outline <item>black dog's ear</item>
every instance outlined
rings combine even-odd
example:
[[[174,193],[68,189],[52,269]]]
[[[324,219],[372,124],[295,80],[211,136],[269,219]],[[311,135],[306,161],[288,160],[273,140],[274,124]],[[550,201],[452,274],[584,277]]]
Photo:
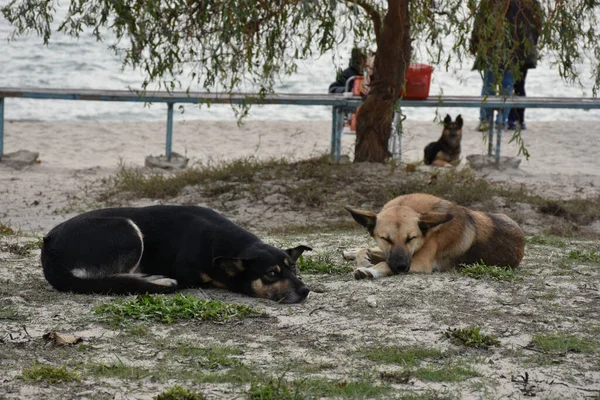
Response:
[[[450,115],[448,114],[447,114],[443,121],[445,127],[449,126],[452,122],[452,119]]]
[[[453,214],[447,213],[428,212],[421,215],[419,219],[418,225],[423,234],[426,235],[429,230],[439,225],[449,221],[454,218]]]
[[[456,119],[455,122],[459,129],[461,129],[463,125],[463,120],[461,115],[459,114]]]
[[[213,267],[221,270],[225,272],[228,276],[233,277],[237,275],[245,270],[244,260],[236,258],[224,257],[216,257],[213,261]]]
[[[285,251],[290,257],[295,263],[301,255],[302,255],[304,251],[312,251],[312,248],[311,248],[307,246],[301,245],[294,248],[290,248],[285,250]]]
[[[369,211],[354,209],[346,205],[345,209],[350,212],[355,221],[366,228],[372,237],[374,229],[377,221],[377,214]]]

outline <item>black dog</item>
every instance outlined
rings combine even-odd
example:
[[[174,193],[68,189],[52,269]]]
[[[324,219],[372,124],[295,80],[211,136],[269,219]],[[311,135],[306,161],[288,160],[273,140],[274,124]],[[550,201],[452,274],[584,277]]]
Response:
[[[444,127],[441,138],[436,142],[432,142],[425,147],[424,152],[424,162],[426,165],[441,166],[454,166],[458,164],[460,160],[460,158],[463,120],[460,114],[453,123],[450,116],[447,114],[444,120]]]
[[[209,284],[248,295],[289,303],[302,302],[310,291],[296,276],[295,261],[310,247],[300,246],[284,251],[262,242],[259,238],[210,209],[193,206],[152,206],[141,208],[108,208],[84,213],[60,224],[51,230],[44,238],[41,256],[44,274],[49,283],[58,290],[80,293],[120,294],[133,293],[161,293]]]

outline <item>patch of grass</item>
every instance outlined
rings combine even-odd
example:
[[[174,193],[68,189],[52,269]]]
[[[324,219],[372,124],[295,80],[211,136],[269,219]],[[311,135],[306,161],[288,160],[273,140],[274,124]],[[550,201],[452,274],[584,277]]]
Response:
[[[456,398],[448,395],[442,395],[434,391],[426,391],[424,392],[405,392],[400,395],[399,399],[402,400],[449,400]]]
[[[77,382],[81,380],[78,374],[67,369],[64,365],[59,367],[35,363],[29,368],[22,369],[22,377],[25,381],[37,383],[42,382],[52,384],[70,382]]]
[[[318,254],[314,256],[300,256],[296,264],[300,272],[310,274],[334,274],[338,275],[350,273],[353,269],[347,265],[348,263],[339,264],[334,262],[330,254]]]
[[[397,371],[381,372],[380,377],[383,381],[395,384],[408,384],[412,375],[410,370],[404,370],[402,371]]]
[[[459,382],[471,378],[481,376],[473,368],[457,365],[447,365],[440,367],[433,367],[419,368],[413,372],[414,377],[423,381],[430,382]]]
[[[0,222],[0,236],[8,236],[16,234],[16,232],[9,224]]]
[[[205,396],[197,392],[188,389],[178,385],[176,385],[164,391],[158,395],[152,398],[158,400],[205,400],[206,398]]]
[[[128,380],[139,380],[151,376],[154,372],[148,369],[141,367],[127,365],[121,362],[113,364],[108,364],[100,363],[90,364],[86,366],[87,373],[96,377],[113,378]]]
[[[216,369],[224,367],[231,367],[240,364],[240,361],[232,356],[237,356],[243,353],[241,349],[233,346],[215,345],[207,347],[197,347],[185,342],[180,342],[174,349],[176,353],[184,357],[194,359],[201,367],[211,369]]]
[[[268,380],[262,371],[252,365],[248,365],[240,363],[235,365],[223,372],[212,372],[208,373],[200,372],[195,372],[188,377],[198,383],[231,383],[237,385],[242,385],[254,382],[265,382]],[[184,374],[187,372],[181,372]]]
[[[569,352],[590,354],[595,352],[599,347],[598,343],[592,340],[561,332],[556,333],[538,334],[533,335],[531,344],[530,345],[543,352],[549,354],[565,354]]]
[[[552,237],[540,236],[535,235],[533,236],[526,236],[526,244],[541,245],[556,247],[565,247],[566,243],[562,240],[557,238]]]
[[[153,398],[156,400],[205,400],[206,398],[205,396],[197,392],[188,389],[178,385],[176,385],[166,390]]]
[[[33,242],[29,242],[24,244],[14,243],[9,244],[5,243],[0,244],[0,249],[5,250],[9,252],[20,256],[25,257],[30,255],[32,250],[41,249],[43,242],[43,238],[39,238]]]
[[[585,262],[600,263],[600,252],[593,250],[588,251],[578,250],[571,250],[568,254],[568,259],[572,260],[576,260],[581,262]]]
[[[493,346],[499,346],[500,342],[492,335],[483,334],[480,327],[469,327],[471,328],[449,329],[442,333],[442,337],[450,339],[453,344],[486,349]]]
[[[302,400],[306,398],[305,395],[301,393],[299,387],[280,378],[276,380],[272,379],[265,382],[253,382],[247,394],[249,400]]]
[[[186,170],[173,173],[149,173],[123,166],[115,176],[104,180],[99,200],[111,202],[119,198],[118,193],[126,193],[132,197],[167,198],[178,195],[185,186],[197,186],[198,195],[209,199],[232,200],[243,196],[258,201],[275,192],[281,194],[290,208],[317,210],[321,213],[339,220],[350,221],[339,204],[364,204],[373,209],[378,209],[387,201],[399,195],[421,192],[439,196],[465,206],[475,206],[480,210],[495,211],[500,207],[494,200],[498,198],[503,200],[502,204],[530,204],[542,213],[554,216],[553,227],[566,223],[557,233],[581,237],[592,233],[577,228],[577,224],[584,225],[600,218],[600,196],[591,198],[555,201],[551,202],[524,189],[491,182],[467,170],[456,171],[410,172],[395,169],[389,165],[373,165],[368,168],[356,164],[342,165],[332,164],[326,156],[294,162],[283,160],[260,160],[250,157],[220,163],[198,164]],[[389,184],[383,185],[372,176],[384,177]]]
[[[140,295],[128,298],[115,300],[93,308],[94,313],[102,316],[106,321],[118,325],[127,320],[157,321],[168,325],[182,320],[194,320],[209,321],[221,323],[233,318],[243,318],[249,315],[259,313],[249,306],[226,303],[221,301],[200,299],[180,293],[174,296],[156,295]]]
[[[12,307],[3,307],[1,308],[0,309],[0,320],[20,320],[24,318],[25,317],[20,316],[16,308]]]
[[[100,201],[106,201],[116,193],[127,192],[136,197],[147,198],[167,198],[177,196],[185,186],[196,185],[218,182],[234,181],[238,183],[247,183],[258,179],[257,173],[264,169],[268,170],[290,164],[285,159],[262,161],[253,157],[248,157],[225,162],[198,164],[193,167],[177,173],[145,173],[139,169],[122,166],[117,174],[103,181],[106,189],[100,197]],[[218,189],[213,186],[206,188],[211,192],[207,195],[217,196],[236,189],[236,185],[219,185]]]
[[[432,348],[422,347],[398,347],[394,346],[390,347],[385,347],[381,346],[367,349],[365,352],[366,357],[370,360],[379,363],[384,363],[401,365],[410,367],[419,365],[423,361],[429,359],[439,359],[444,357],[444,353],[440,350]]]
[[[311,398],[332,398],[355,399],[375,398],[380,397],[390,392],[391,388],[385,385],[376,385],[370,380],[358,380],[354,381],[338,380],[332,380],[321,378],[314,378],[312,379],[303,380],[296,384],[301,384],[306,388],[305,391]]]
[[[124,332],[126,335],[134,337],[141,337],[146,336],[150,334],[150,331],[148,327],[140,324],[136,324],[126,328]]]
[[[509,281],[516,278],[516,273],[513,269],[494,266],[489,266],[482,262],[471,264],[463,264],[459,267],[458,272],[463,275],[476,279],[490,279],[500,281]]]

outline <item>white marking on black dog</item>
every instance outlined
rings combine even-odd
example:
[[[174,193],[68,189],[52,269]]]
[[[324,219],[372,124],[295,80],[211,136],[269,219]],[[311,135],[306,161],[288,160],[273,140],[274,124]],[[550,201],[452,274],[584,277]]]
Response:
[[[135,272],[139,266],[144,252],[144,244],[143,235],[140,229],[131,219],[127,219],[127,221],[134,229],[138,235],[140,239],[141,245],[141,249],[140,256],[136,264],[130,269],[129,273],[131,274]]]

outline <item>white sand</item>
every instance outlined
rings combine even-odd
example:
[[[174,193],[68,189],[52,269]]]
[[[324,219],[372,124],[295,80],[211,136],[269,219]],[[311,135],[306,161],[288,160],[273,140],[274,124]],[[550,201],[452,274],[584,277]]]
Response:
[[[81,188],[87,182],[116,172],[120,161],[134,165],[143,165],[146,156],[165,154],[165,122],[73,123],[29,123],[13,122],[5,125],[5,154],[22,149],[39,152],[41,163],[19,171],[0,164],[0,221],[27,230],[45,231],[74,213],[70,205],[74,196],[85,199],[86,194]],[[528,162],[523,160],[518,171],[488,171],[490,178],[521,182],[529,188],[535,186],[551,196],[564,197],[595,195],[600,193],[600,163],[597,159],[597,122],[531,122],[523,133],[531,158]],[[249,121],[240,128],[234,122],[188,121],[175,123],[173,150],[189,157],[192,162],[236,158],[245,156],[305,158],[329,152],[331,121],[295,122]],[[403,145],[403,161],[409,162],[421,160],[423,147],[440,136],[441,126],[432,122],[406,121]],[[467,121],[463,133],[463,155],[487,153],[487,146],[482,141],[482,133],[475,131],[475,121]],[[505,132],[502,148],[502,155],[515,156],[517,152],[515,144],[508,144],[510,132]],[[342,142],[344,154],[353,153],[354,135],[345,134]]]

